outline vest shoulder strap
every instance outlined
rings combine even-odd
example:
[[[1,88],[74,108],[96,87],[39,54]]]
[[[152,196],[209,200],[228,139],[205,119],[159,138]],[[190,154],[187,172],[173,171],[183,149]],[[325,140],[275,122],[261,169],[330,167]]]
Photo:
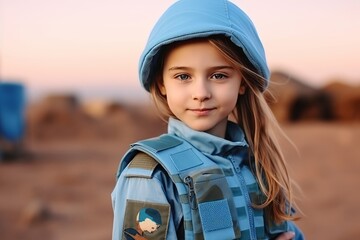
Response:
[[[128,165],[128,170],[126,174],[126,177],[136,177],[151,178],[154,171],[158,163],[155,159],[151,157],[147,154],[142,152],[138,152],[130,162]]]
[[[172,179],[176,182],[179,181],[178,177],[185,177],[187,172],[200,168],[209,167],[218,168],[216,164],[206,157],[189,143],[180,138],[170,134],[164,134],[158,137],[139,141],[131,145],[130,149],[125,154],[121,161],[116,177],[117,179],[128,164],[130,169],[132,167],[134,172],[140,169],[148,170],[148,172],[141,175],[145,177],[151,177],[151,173],[155,168],[157,163],[161,165],[169,174]],[[135,157],[135,161],[133,161]]]

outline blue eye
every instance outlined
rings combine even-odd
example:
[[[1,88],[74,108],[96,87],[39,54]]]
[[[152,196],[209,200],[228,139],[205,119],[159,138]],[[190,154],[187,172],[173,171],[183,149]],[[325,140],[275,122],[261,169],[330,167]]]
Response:
[[[180,74],[175,77],[176,78],[180,80],[186,80],[190,79],[190,76],[186,74]]]
[[[226,75],[219,73],[215,73],[217,74],[213,74],[211,77],[211,78],[218,79],[222,79],[226,78]]]

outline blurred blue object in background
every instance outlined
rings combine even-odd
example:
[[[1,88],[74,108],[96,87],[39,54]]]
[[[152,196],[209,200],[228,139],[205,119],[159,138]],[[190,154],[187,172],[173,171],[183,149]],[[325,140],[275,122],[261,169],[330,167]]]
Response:
[[[20,83],[10,82],[0,82],[0,140],[8,142],[10,144],[14,145],[15,149],[17,149],[16,145],[20,145],[25,133],[25,107],[26,103],[25,96],[25,90],[24,86]],[[0,159],[4,149],[0,145]]]

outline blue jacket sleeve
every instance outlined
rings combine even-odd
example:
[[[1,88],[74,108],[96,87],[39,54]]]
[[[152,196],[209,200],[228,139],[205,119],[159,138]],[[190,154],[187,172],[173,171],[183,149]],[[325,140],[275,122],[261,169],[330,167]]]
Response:
[[[129,239],[134,239],[133,236],[127,236],[128,233],[135,235],[145,236],[149,234],[157,239],[177,239],[176,230],[178,227],[182,217],[180,206],[176,198],[172,183],[168,181],[164,173],[158,171],[148,178],[139,176],[127,176],[127,169],[125,169],[119,178],[111,195],[114,215],[113,222],[113,231],[112,240]],[[140,222],[146,218],[153,220],[157,227],[155,230],[148,229]],[[151,213],[153,209],[153,215],[147,213]]]
[[[290,221],[288,222],[289,226],[288,224],[288,229],[289,231],[293,231],[295,233],[295,237],[294,240],[305,240],[305,237],[301,230],[300,230],[294,222]]]

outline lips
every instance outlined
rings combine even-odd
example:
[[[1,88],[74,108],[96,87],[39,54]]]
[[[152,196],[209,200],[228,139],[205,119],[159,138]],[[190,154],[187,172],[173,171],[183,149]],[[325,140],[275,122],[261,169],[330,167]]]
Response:
[[[189,109],[189,110],[197,115],[201,116],[205,116],[211,114],[209,113],[215,109],[217,108],[195,108],[193,109]]]

